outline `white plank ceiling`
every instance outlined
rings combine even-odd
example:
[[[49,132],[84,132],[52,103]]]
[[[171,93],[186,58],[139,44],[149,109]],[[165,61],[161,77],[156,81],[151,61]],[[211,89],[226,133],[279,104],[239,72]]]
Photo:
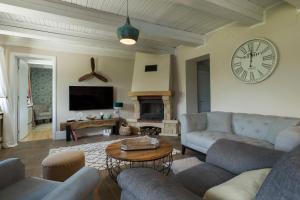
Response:
[[[245,25],[251,25],[263,21],[263,11],[267,8],[280,2],[283,0],[168,0],[129,0],[129,14],[132,20],[132,24],[141,30],[141,36],[137,45],[130,47],[119,44],[115,32],[118,26],[123,25],[126,14],[126,0],[0,0],[0,33],[2,34],[26,37],[45,40],[58,41],[68,43],[77,44],[102,48],[114,49],[118,51],[131,52],[140,51],[158,53],[172,53],[178,45],[200,46],[204,43],[205,34],[232,22],[236,21]]]

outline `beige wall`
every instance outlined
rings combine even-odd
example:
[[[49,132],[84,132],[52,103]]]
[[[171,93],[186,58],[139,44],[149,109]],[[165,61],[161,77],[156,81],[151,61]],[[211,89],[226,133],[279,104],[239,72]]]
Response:
[[[22,53],[37,54],[49,56],[56,56],[57,62],[57,130],[60,122],[65,121],[69,118],[76,117],[76,112],[69,111],[69,96],[68,87],[71,85],[102,86],[114,86],[114,99],[125,103],[124,108],[120,113],[125,117],[131,117],[132,113],[132,107],[130,98],[128,96],[131,86],[133,70],[133,60],[110,57],[104,57],[95,55],[85,55],[69,53],[46,51],[28,48],[7,46],[5,47],[8,60],[11,52]],[[90,57],[92,56],[96,58],[96,70],[109,79],[109,83],[105,83],[97,79],[93,79],[79,83],[78,78],[91,71],[90,62]],[[86,114],[99,114],[100,110],[96,111],[83,112]],[[102,111],[112,113],[112,110],[106,110]]]
[[[265,23],[256,25],[252,27],[246,27],[235,24],[229,25],[220,30],[211,33],[205,46],[197,48],[180,47],[176,49],[177,62],[176,71],[177,92],[176,90],[177,112],[178,115],[186,112],[186,81],[190,81],[186,77],[186,60],[192,59],[203,55],[210,54],[211,68],[211,96],[212,110],[268,114],[286,116],[300,117],[300,18],[300,13],[294,8],[286,4],[282,4],[267,10]],[[233,77],[230,66],[231,58],[236,48],[244,42],[254,38],[266,38],[274,42],[278,49],[280,57],[278,67],[270,78],[263,82],[255,85],[244,84]]]
[[[170,76],[171,58],[170,54],[160,55],[141,53],[137,52],[135,58],[134,71],[131,91],[165,91],[170,90]],[[145,72],[145,65],[158,65],[157,70],[156,72]]]

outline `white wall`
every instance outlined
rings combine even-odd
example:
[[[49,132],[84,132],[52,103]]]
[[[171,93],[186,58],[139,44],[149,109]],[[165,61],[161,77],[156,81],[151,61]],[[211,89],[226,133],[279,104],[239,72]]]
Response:
[[[185,74],[186,60],[192,59],[203,55],[210,54],[211,68],[211,98],[212,110],[239,112],[267,114],[275,115],[300,117],[300,33],[300,12],[297,12],[295,8],[287,4],[281,4],[267,11],[265,23],[256,25],[252,27],[247,27],[236,24],[229,25],[220,30],[214,32],[209,35],[205,46],[196,48],[184,47],[180,47],[176,49],[177,63],[175,75],[177,84],[176,98],[178,115],[187,111],[186,106],[186,93],[187,87]],[[280,58],[278,66],[273,75],[264,82],[254,85],[244,84],[236,79],[232,74],[230,64],[232,56],[237,47],[244,42],[254,38],[266,38],[272,41],[278,48]]]
[[[141,53],[137,52],[135,58],[134,70],[131,91],[166,91],[170,90],[171,57],[170,54],[160,55]],[[145,66],[147,65],[158,65],[157,70],[156,72],[145,72]]]
[[[131,86],[133,70],[133,60],[110,57],[106,57],[95,55],[86,55],[70,53],[47,51],[29,48],[5,46],[8,66],[12,67],[9,62],[9,57],[12,52],[43,55],[52,56],[56,56],[57,60],[57,88],[57,130],[59,130],[59,123],[65,121],[69,118],[75,117],[77,112],[69,111],[69,94],[68,87],[71,85],[102,86],[114,86],[114,96],[115,100],[124,102],[124,109],[122,109],[121,114],[123,117],[130,118],[133,113],[133,109],[130,98],[128,96]],[[91,72],[90,59],[93,56],[96,60],[96,71],[102,74],[110,80],[107,84],[97,79],[93,79],[79,83],[78,78],[87,73]],[[93,114],[99,114],[100,110],[94,111],[85,111],[84,115]],[[103,112],[113,113],[113,110],[104,110]]]

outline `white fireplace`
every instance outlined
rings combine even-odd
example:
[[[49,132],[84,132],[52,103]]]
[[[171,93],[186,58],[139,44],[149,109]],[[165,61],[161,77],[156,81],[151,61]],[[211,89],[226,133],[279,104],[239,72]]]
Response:
[[[157,55],[141,53],[137,53],[135,58],[134,75],[132,85],[132,90],[127,94],[131,97],[134,107],[134,115],[133,119],[127,119],[128,123],[133,129],[135,133],[140,133],[144,129],[157,130],[153,132],[160,131],[159,135],[178,136],[178,121],[172,119],[172,98],[173,94],[170,87],[171,79],[171,55]],[[155,69],[157,70],[147,71],[146,66],[157,66],[150,69]]]

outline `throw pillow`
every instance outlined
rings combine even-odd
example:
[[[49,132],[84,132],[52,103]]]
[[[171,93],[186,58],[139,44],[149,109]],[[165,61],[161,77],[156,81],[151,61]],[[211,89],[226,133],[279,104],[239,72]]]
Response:
[[[290,151],[300,144],[300,126],[296,126],[298,127],[291,127],[284,130],[280,132],[278,136],[277,135],[275,143],[274,145],[275,149],[285,151],[287,152]]]
[[[231,125],[232,123],[232,115],[231,113],[223,112],[208,112],[207,115],[207,130],[210,131],[222,132],[231,133],[232,131]]]
[[[257,195],[256,200],[300,200],[300,144],[294,150],[286,154],[282,157],[279,160],[273,167],[272,170],[266,179],[259,191]]]
[[[245,172],[235,177],[224,183],[214,187],[208,190],[205,194],[203,198],[205,200],[253,200],[266,177],[271,170],[270,168],[266,168],[264,169],[254,170]]]

